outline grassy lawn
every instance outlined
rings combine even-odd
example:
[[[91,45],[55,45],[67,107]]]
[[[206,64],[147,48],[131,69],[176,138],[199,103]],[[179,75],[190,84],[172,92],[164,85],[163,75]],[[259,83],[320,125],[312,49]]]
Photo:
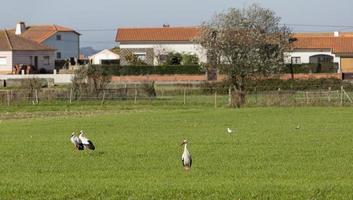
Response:
[[[5,118],[0,121],[0,199],[162,199],[353,199],[353,137],[352,108],[324,108],[320,107],[292,108],[245,108],[240,110],[177,106],[170,108],[166,106],[112,105],[106,107],[77,105],[72,107],[58,106],[43,106],[36,109],[24,108],[28,112],[42,113],[46,116],[34,115],[29,118],[13,117]],[[95,152],[75,152],[69,140],[71,132],[84,129],[97,147]],[[185,137],[190,141],[189,148],[194,160],[192,170],[186,173],[181,166],[182,147],[178,145]],[[14,107],[10,109],[0,109],[0,115],[19,112],[20,108]],[[235,135],[227,135],[226,130],[227,126],[235,129]],[[59,115],[46,115],[60,109],[68,111]],[[295,128],[300,124],[300,129]]]

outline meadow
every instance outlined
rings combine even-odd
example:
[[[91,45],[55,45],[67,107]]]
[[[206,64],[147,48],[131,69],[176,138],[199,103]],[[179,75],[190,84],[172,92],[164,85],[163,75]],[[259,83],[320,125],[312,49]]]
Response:
[[[81,105],[68,107],[32,106],[0,109],[0,151],[0,199],[164,199],[353,199],[353,138],[352,107],[322,107],[250,108],[236,109],[203,107],[165,106],[114,105],[98,106]],[[83,129],[96,146],[96,152],[75,151],[69,140],[71,133]],[[188,147],[193,157],[192,171],[184,172],[181,163],[182,148],[180,144],[185,137],[191,142]],[[231,135],[225,130],[230,126],[236,132]]]

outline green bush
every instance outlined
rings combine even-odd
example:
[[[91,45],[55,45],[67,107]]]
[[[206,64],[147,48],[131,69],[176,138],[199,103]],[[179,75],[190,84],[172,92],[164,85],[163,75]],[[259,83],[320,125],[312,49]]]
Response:
[[[294,64],[292,65],[293,69],[293,73],[337,73],[338,67],[338,63],[305,63],[301,64]],[[282,73],[291,73],[290,64],[286,64],[282,69]]]
[[[156,74],[160,75],[175,74],[203,74],[204,72],[200,65],[182,65],[160,66],[123,66],[115,65],[110,66],[100,65],[104,70],[107,73],[111,75],[119,76],[128,75],[143,75]]]
[[[353,90],[353,86],[351,83],[343,81],[339,79],[331,78],[319,79],[295,80],[289,80],[273,79],[253,80],[249,80],[245,83],[246,87],[246,91],[250,92],[259,91],[274,91],[279,89],[284,90],[296,90],[300,91],[309,90],[327,90],[329,87],[333,90],[339,90],[343,86],[346,90],[351,91]],[[222,94],[227,94],[229,87],[229,83],[225,82],[204,82],[201,87],[205,93],[213,93],[216,91]]]

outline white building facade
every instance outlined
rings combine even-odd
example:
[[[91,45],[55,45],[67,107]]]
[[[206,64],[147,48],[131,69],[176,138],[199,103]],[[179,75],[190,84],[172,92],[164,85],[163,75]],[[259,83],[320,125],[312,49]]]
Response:
[[[15,67],[30,66],[34,70],[38,72],[49,72],[53,71],[55,59],[54,54],[55,50],[49,47],[21,37],[9,31],[0,31],[0,74],[6,74],[13,73]]]
[[[98,65],[100,65],[110,63],[115,64],[113,63],[118,63],[120,59],[120,56],[109,49],[105,49],[91,56],[89,56],[89,61],[90,59],[91,64]]]
[[[24,22],[20,22],[16,24],[16,28],[14,31],[16,35],[21,36],[25,38],[50,47],[55,49],[55,60],[78,59],[80,54],[80,34],[74,30],[69,28],[57,25],[42,25],[26,26]]]
[[[337,72],[348,73],[353,73],[353,33],[342,33],[334,32],[332,33],[302,33],[294,34],[295,41],[293,44],[293,51],[287,53],[285,57],[286,64],[297,64],[328,63],[332,63],[337,64]]]
[[[74,58],[79,58],[80,52],[80,35],[74,32],[56,32],[56,33],[41,43],[46,45],[55,49],[56,49],[55,56],[57,60],[67,59]]]
[[[169,27],[154,28],[124,28],[118,29],[116,40],[121,51],[121,65],[127,64],[125,58],[129,54],[133,54],[143,61],[150,65],[156,65],[160,64],[162,57],[167,54],[171,52],[185,54],[196,55],[199,59],[200,62],[206,62],[207,60],[205,50],[202,49],[201,45],[193,43],[193,39],[198,36],[199,28],[195,27]]]

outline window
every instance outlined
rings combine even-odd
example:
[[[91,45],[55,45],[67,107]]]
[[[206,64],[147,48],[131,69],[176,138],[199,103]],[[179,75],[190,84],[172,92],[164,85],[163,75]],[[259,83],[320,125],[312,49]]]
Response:
[[[48,56],[43,56],[43,64],[45,65],[49,65],[50,63],[50,57]]]
[[[62,38],[60,34],[57,34],[56,36],[56,40],[60,41],[61,39],[62,41]]]
[[[301,57],[291,57],[291,64],[301,64]]]
[[[142,61],[146,61],[146,53],[144,52],[140,53],[134,53],[135,57],[136,55],[138,59]]]
[[[57,52],[56,55],[57,59],[61,59],[62,57],[61,52]]]
[[[312,63],[332,63],[334,61],[334,57],[329,55],[321,54],[312,56],[309,58],[311,64]]]
[[[6,65],[7,63],[7,57],[0,57],[0,65]]]

